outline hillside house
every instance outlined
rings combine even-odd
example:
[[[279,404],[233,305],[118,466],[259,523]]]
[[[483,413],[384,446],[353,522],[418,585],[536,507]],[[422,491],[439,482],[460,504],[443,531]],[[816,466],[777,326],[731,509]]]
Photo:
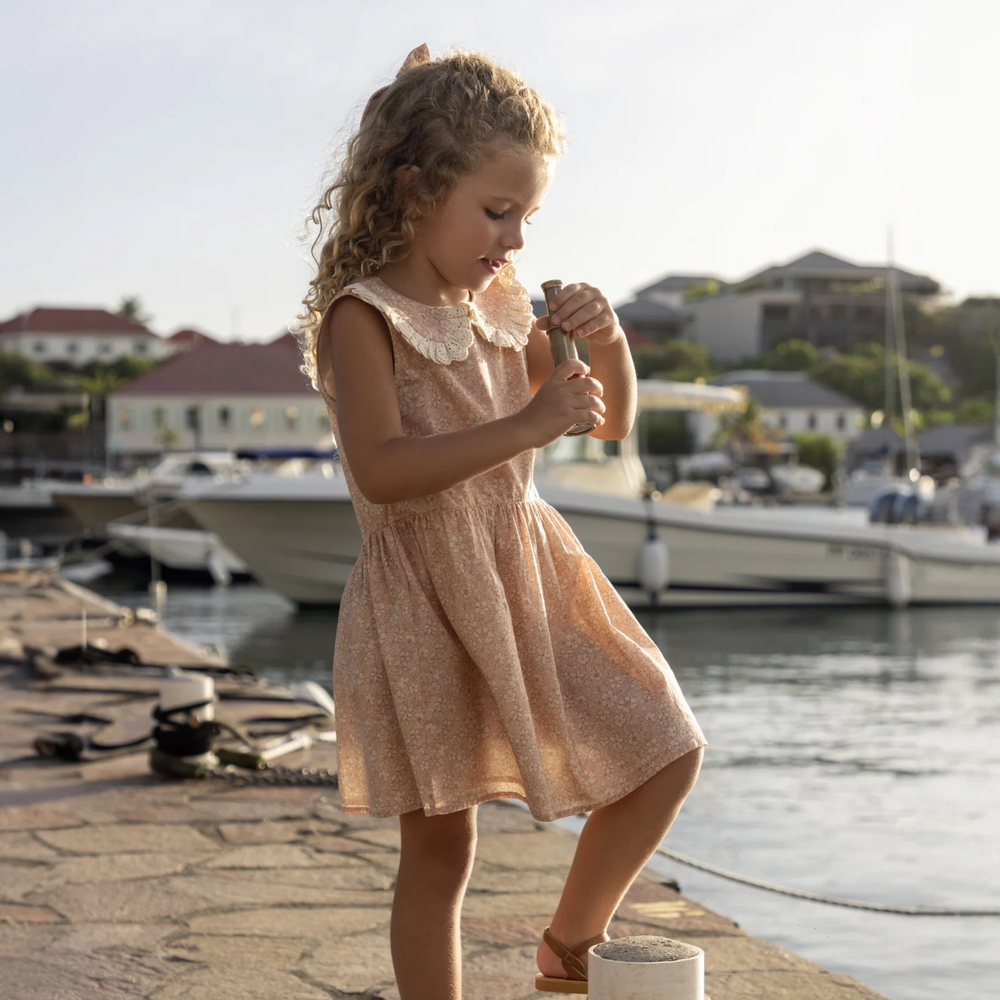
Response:
[[[856,401],[810,379],[802,373],[755,370],[738,370],[725,373],[712,380],[715,385],[745,386],[749,395],[759,406],[761,424],[781,429],[789,438],[798,433],[824,433],[845,445],[860,434],[866,422],[866,409]],[[692,420],[692,427],[698,448],[708,448],[718,428],[717,418],[706,414],[694,414]]]
[[[300,369],[301,354],[296,337],[287,334],[268,344],[203,343],[195,350],[180,352],[108,396],[107,447],[109,455],[118,456],[118,465],[130,465],[169,449],[228,450],[293,447],[309,448],[330,447],[332,428],[324,403]]]
[[[716,359],[732,361],[770,351],[781,342],[801,338],[819,348],[830,347],[838,350],[858,341],[884,341],[886,317],[886,279],[889,269],[883,265],[859,265],[816,249],[785,264],[769,266],[737,283],[721,288],[717,294],[702,297],[685,304],[692,321],[687,329],[688,338],[707,347]],[[926,300],[940,293],[940,284],[932,278],[893,267],[902,295]]]
[[[125,317],[100,308],[66,308],[38,307],[0,323],[0,353],[16,352],[43,363],[64,362],[77,367],[96,360],[108,362],[130,355],[158,359],[168,356],[173,350],[163,339],[143,325]]]

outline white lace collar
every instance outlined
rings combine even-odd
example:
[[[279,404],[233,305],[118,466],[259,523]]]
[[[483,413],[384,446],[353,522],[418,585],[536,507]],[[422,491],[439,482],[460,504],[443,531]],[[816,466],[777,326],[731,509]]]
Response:
[[[344,291],[370,303],[381,311],[408,343],[429,360],[445,365],[466,359],[473,340],[473,331],[495,346],[520,350],[526,345],[534,320],[530,297],[517,279],[513,265],[505,265],[486,290],[471,301],[453,306],[436,307],[417,302],[393,290],[376,276],[348,286]]]

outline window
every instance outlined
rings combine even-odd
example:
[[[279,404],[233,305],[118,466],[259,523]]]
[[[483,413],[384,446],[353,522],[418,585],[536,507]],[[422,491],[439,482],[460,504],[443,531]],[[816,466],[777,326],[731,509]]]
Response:
[[[870,321],[873,317],[873,310],[871,306],[858,306],[855,311],[855,316],[857,320],[864,321]]]
[[[325,407],[316,407],[316,425],[318,430],[322,432],[331,432],[331,425],[329,415]]]
[[[295,431],[298,426],[299,412],[297,406],[292,405],[285,407],[284,412],[285,429],[288,431]]]
[[[121,431],[128,431],[132,429],[132,414],[130,408],[124,406],[119,412],[118,426]]]
[[[830,319],[836,321],[844,321],[846,318],[846,306],[843,304],[834,304],[830,306]]]
[[[808,416],[807,425],[810,430],[815,430],[817,426],[817,418],[815,413],[810,413]]]
[[[218,407],[217,418],[218,426],[220,430],[227,431],[231,429],[231,412],[229,407]]]
[[[811,305],[809,309],[809,315],[811,319],[823,319],[823,308],[819,305]]]
[[[35,353],[40,354],[45,353],[46,349],[46,345],[44,341],[39,340],[32,343],[32,348]]]
[[[200,420],[200,410],[198,406],[188,406],[185,411],[185,425],[188,430],[195,431],[199,430]]]
[[[262,407],[253,407],[250,412],[249,417],[250,426],[255,429],[263,429],[266,425],[266,413]]]
[[[841,413],[837,415],[836,424],[837,430],[841,431],[845,430],[846,426],[846,419],[845,414]]]
[[[768,304],[764,303],[762,315],[764,320],[769,320],[786,321],[790,319],[790,310],[788,305],[778,304]]]
[[[167,419],[166,412],[163,407],[154,407],[152,414],[153,424],[154,428],[158,430],[167,426]]]
[[[78,352],[78,343],[70,341],[66,346],[66,350],[67,354],[72,355],[76,355]]]
[[[778,423],[782,430],[787,430],[788,419],[786,414],[780,414]]]
[[[109,355],[112,351],[112,347],[110,343],[100,343],[97,348],[97,353],[103,355]]]
[[[148,344],[142,341],[138,341],[133,344],[133,352],[140,355],[148,353]]]

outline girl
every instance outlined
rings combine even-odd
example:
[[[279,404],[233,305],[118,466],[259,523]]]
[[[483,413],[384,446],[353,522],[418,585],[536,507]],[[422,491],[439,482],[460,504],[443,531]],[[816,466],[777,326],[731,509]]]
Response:
[[[343,594],[334,659],[341,796],[344,812],[400,817],[401,855],[391,919],[392,959],[402,1000],[461,1000],[459,914],[475,851],[477,803],[500,797],[519,797],[541,821],[590,810],[560,902],[537,949],[538,990],[586,993],[587,947],[602,939],[620,900],[665,834],[697,777],[704,740],[667,663],[559,515],[540,499],[532,483],[533,452],[583,421],[604,441],[624,438],[634,421],[636,381],[626,341],[605,295],[589,284],[569,284],[555,299],[553,321],[589,341],[591,367],[570,360],[553,369],[543,320],[537,321],[511,264],[551,182],[563,135],[555,111],[513,74],[480,55],[460,53],[432,61],[425,45],[410,54],[394,82],[371,96],[338,174],[311,217],[320,227],[318,272],[305,299],[306,369],[327,403],[365,544]]]

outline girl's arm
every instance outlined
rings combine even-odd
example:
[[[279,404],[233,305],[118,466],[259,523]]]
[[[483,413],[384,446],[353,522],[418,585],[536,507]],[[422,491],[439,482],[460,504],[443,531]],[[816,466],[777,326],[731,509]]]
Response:
[[[587,371],[583,362],[566,362],[553,372],[526,407],[516,414],[464,430],[426,437],[404,436],[395,389],[391,338],[383,317],[375,308],[350,296],[338,301],[325,318],[317,339],[317,374],[334,397],[340,438],[359,489],[369,501],[383,505],[436,493],[502,465],[528,449],[544,446],[580,420],[599,423],[604,409],[599,381],[588,377],[573,379],[569,376]]]
[[[628,436],[634,424],[637,401],[636,376],[631,354],[623,331],[619,326],[617,338],[605,344],[589,341],[591,375],[603,384],[606,409],[604,424],[594,429],[589,435],[604,440],[621,440]]]
[[[589,435],[604,440],[621,440],[629,434],[634,423],[636,410],[636,377],[631,355],[625,336],[608,301],[598,289],[585,284],[574,284],[565,287],[553,300],[554,320],[565,329],[588,340],[591,375],[605,387],[602,398],[606,406],[605,423],[595,428]],[[533,389],[552,368],[546,329],[547,317],[540,317],[529,338],[528,353],[529,380]]]

